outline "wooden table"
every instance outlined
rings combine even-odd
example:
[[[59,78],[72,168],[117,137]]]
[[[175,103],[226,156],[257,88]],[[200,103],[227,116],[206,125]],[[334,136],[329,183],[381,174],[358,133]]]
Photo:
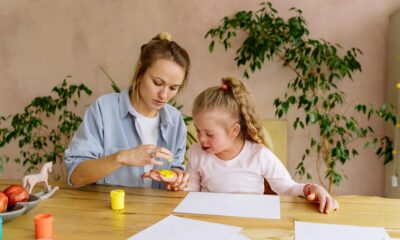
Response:
[[[54,217],[54,240],[61,239],[125,239],[146,228],[169,215],[185,196],[186,192],[172,192],[163,190],[132,188],[122,188],[126,190],[125,203],[125,210],[121,212],[115,212],[110,209],[109,192],[117,187],[99,186],[93,185],[74,190],[62,183],[57,183],[60,188],[51,198],[40,202],[38,206],[29,212],[3,225],[3,239],[34,239],[34,229],[33,218],[36,213],[51,213]],[[173,213],[174,215],[183,217],[243,227],[242,234],[252,239],[294,239],[294,220],[324,223],[357,225],[364,226],[383,226],[392,237],[400,237],[400,199],[388,199],[379,197],[359,196],[345,196],[337,197],[340,204],[340,211],[327,215],[316,211],[317,206],[309,203],[299,197],[282,196],[281,201],[281,220],[270,220],[219,216]],[[20,182],[1,180],[0,185],[0,191],[12,183]]]

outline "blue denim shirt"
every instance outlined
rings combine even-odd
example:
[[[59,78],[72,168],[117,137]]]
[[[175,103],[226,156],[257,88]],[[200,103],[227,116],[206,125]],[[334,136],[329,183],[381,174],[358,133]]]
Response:
[[[72,185],[70,179],[72,173],[77,166],[85,160],[101,158],[115,153],[121,150],[133,148],[141,144],[141,140],[135,127],[136,118],[129,97],[129,89],[119,93],[115,93],[104,95],[99,98],[86,110],[83,121],[77,131],[74,135],[68,149],[65,151],[64,160],[67,170],[68,184]],[[170,105],[166,104],[160,111],[160,131],[157,146],[169,149],[173,154],[174,158],[171,163],[164,159],[156,159],[165,163],[161,166],[154,166],[154,169],[184,168],[183,164],[186,147],[186,138],[187,130],[182,115],[177,109]],[[144,171],[144,167],[123,166],[96,182],[98,184],[115,185],[137,187],[143,187],[143,179],[140,178]],[[164,186],[160,182],[152,181],[152,188],[161,188]]]

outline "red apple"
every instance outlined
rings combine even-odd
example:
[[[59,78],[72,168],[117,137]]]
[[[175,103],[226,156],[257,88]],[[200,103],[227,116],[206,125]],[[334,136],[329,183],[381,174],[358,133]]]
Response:
[[[2,213],[6,211],[7,209],[8,202],[8,198],[7,195],[6,195],[2,192],[0,192],[0,213]]]
[[[29,200],[29,194],[27,190],[25,188],[20,185],[11,185],[4,190],[3,193],[7,195],[8,199],[8,209],[12,209],[18,201],[19,202],[25,202]]]

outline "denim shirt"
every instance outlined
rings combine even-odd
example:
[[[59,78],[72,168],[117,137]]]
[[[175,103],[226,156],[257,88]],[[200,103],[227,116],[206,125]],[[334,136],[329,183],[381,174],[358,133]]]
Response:
[[[74,135],[68,148],[65,152],[64,161],[67,171],[68,184],[72,185],[70,179],[73,171],[83,161],[101,158],[125,149],[130,149],[142,144],[139,135],[135,126],[136,117],[129,99],[129,89],[119,93],[115,93],[104,95],[99,98],[86,110],[83,121]],[[187,130],[182,115],[177,109],[170,105],[166,104],[159,112],[160,116],[159,135],[157,146],[166,148],[172,152],[173,156],[172,163],[160,158],[156,159],[165,163],[161,166],[154,165],[154,169],[184,168],[183,164],[186,147],[186,138]],[[98,184],[128,186],[133,187],[143,187],[143,179],[140,178],[144,171],[144,167],[137,167],[125,165],[114,171],[96,182]],[[164,188],[162,183],[156,181],[152,181],[152,188]]]

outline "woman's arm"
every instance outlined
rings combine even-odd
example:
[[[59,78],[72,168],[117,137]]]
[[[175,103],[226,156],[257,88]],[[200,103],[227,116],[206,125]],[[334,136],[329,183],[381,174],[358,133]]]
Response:
[[[117,153],[102,158],[91,160],[87,160],[80,163],[71,174],[70,181],[74,187],[77,187],[93,183],[102,178],[121,167],[122,165],[119,160],[121,153],[117,151]]]
[[[138,147],[126,150],[123,150],[105,157],[100,158],[92,160],[86,160],[80,163],[72,172],[70,180],[73,186],[77,187],[93,183],[109,174],[124,165],[137,166],[142,166],[149,164],[157,165],[161,166],[163,162],[154,159],[158,157],[166,159],[170,159],[172,155],[167,149],[163,148],[159,148],[153,145],[140,145]]]

